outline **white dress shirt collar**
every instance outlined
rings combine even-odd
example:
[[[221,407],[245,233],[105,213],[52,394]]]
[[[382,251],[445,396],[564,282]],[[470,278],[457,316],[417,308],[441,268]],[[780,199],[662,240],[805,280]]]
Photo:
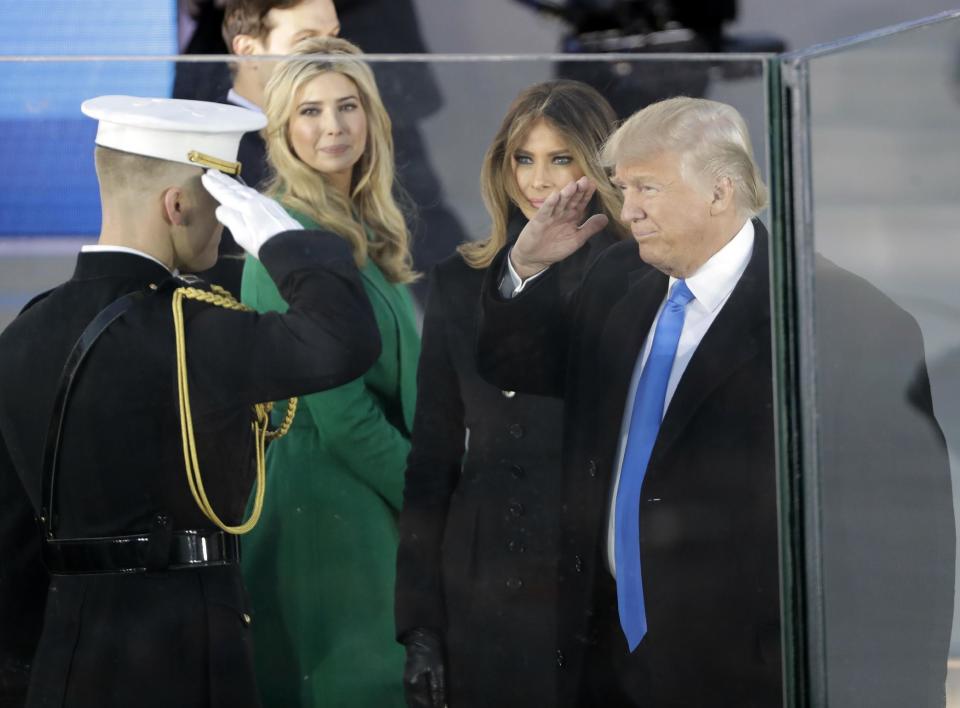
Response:
[[[263,114],[263,109],[248,99],[240,95],[232,88],[228,90],[227,99],[230,103]]]
[[[81,252],[86,253],[107,253],[114,252],[125,253],[146,258],[156,263],[171,273],[176,274],[176,271],[170,271],[170,268],[156,258],[146,253],[136,249],[117,245],[88,244],[81,247]]]
[[[746,268],[752,254],[754,238],[754,226],[749,218],[735,236],[706,262],[692,275],[684,280],[701,307],[710,312],[716,311],[725,301],[736,285]],[[678,279],[670,276],[669,285],[670,290]]]

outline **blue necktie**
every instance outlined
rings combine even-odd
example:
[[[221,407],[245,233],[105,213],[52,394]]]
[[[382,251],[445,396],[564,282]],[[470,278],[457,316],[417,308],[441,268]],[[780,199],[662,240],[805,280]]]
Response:
[[[650,351],[639,380],[635,397],[616,499],[615,514],[615,547],[616,581],[620,622],[632,653],[647,632],[647,625],[640,563],[639,512],[642,484],[663,416],[666,391],[684,321],[686,306],[694,297],[684,281],[679,279],[674,285],[658,321]]]

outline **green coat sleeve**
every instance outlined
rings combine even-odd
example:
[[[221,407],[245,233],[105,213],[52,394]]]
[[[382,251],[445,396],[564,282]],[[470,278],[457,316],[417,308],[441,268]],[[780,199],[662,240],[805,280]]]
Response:
[[[305,407],[318,427],[323,444],[342,464],[342,468],[364,481],[398,513],[401,505],[405,464],[410,447],[409,439],[387,420],[376,400],[361,377],[342,386],[300,398],[300,405]],[[241,291],[242,302],[261,312],[270,311],[284,312],[288,307],[262,264],[248,256],[244,267]]]
[[[342,463],[344,468],[365,482],[398,513],[401,506],[405,465],[411,442],[387,420],[361,378],[340,387],[308,396],[304,400],[328,448]]]

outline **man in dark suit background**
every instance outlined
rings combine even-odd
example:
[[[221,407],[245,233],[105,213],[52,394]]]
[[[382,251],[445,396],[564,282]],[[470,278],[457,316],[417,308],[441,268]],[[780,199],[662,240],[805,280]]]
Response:
[[[604,224],[598,215],[579,225],[594,186],[584,179],[551,196],[508,253],[500,253],[485,283],[478,349],[480,372],[503,388],[564,397],[566,405],[563,471],[558,665],[562,696],[582,706],[776,706],[782,703],[777,496],[767,232],[754,216],[767,202],[743,120],[732,106],[683,97],[654,104],[631,117],[610,140],[603,155],[624,195],[623,217],[635,240],[609,248],[587,275],[572,302],[559,297],[553,265],[573,252]],[[879,692],[863,673],[854,691],[866,705],[941,705],[952,604],[953,536],[946,451],[931,408],[919,331],[910,317],[864,281],[823,262],[829,273],[822,297],[863,304],[868,322],[882,322],[885,343],[900,342],[896,357],[878,348],[865,376],[853,376],[844,397],[865,402],[861,409],[833,416],[832,436],[866,446],[865,427],[880,437],[896,430],[903,452],[867,453],[865,459],[879,464],[869,498],[880,514],[903,503],[897,495],[908,483],[927,518],[907,529],[885,530],[875,523],[850,539],[856,570],[847,574],[838,607],[856,610],[859,622],[840,628],[842,654],[831,659],[875,668],[896,677]]]

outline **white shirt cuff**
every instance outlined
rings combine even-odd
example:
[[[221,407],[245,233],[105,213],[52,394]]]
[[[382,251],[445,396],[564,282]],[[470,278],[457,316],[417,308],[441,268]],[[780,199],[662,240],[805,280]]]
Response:
[[[508,253],[506,260],[507,268],[507,276],[502,279],[499,288],[501,296],[506,299],[510,299],[522,292],[526,285],[542,275],[548,269],[544,269],[524,279],[519,276],[513,266]]]

